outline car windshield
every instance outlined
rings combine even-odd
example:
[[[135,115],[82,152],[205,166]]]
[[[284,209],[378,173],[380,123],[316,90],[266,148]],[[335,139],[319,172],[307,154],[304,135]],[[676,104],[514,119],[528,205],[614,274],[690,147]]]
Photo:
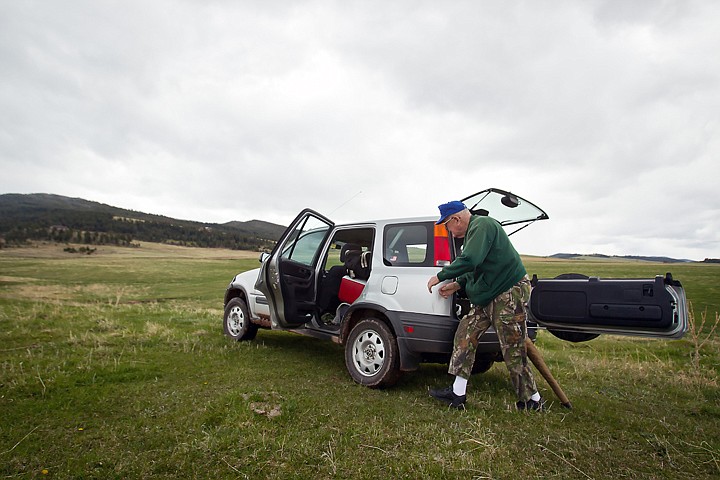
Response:
[[[547,214],[540,208],[528,201],[512,193],[497,189],[491,188],[477,193],[462,200],[462,201],[474,214],[485,215],[492,217],[504,226],[531,222],[549,218]]]

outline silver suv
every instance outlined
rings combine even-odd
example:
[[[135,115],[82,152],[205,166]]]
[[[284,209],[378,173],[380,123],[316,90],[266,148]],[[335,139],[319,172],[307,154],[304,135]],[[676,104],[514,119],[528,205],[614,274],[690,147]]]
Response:
[[[345,364],[355,382],[371,387],[391,386],[403,372],[416,370],[422,362],[448,363],[452,349],[455,330],[469,303],[461,292],[448,300],[426,291],[427,280],[462,250],[462,239],[453,239],[443,225],[435,225],[435,217],[392,219],[338,225],[315,211],[306,208],[299,214],[284,233],[271,253],[261,255],[261,267],[234,276],[225,293],[224,334],[235,340],[252,340],[260,328],[290,331],[332,341],[345,346]],[[533,279],[534,287],[530,302],[531,319],[540,322],[561,338],[573,341],[589,340],[601,333],[608,333],[679,338],[687,328],[685,297],[681,284],[668,276],[642,280],[604,280],[570,274],[549,280]],[[549,218],[545,212],[530,202],[509,192],[490,188],[462,200],[474,214],[491,216],[513,234],[534,222]],[[481,337],[477,350],[474,373],[484,372],[502,358],[496,334],[492,327]],[[529,336],[534,339],[538,325],[529,321]]]

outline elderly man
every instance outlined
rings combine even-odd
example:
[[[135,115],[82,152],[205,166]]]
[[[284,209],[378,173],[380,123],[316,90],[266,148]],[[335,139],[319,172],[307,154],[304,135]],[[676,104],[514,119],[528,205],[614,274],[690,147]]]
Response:
[[[473,215],[462,202],[452,201],[439,206],[440,218],[436,223],[445,225],[454,238],[465,238],[462,253],[428,281],[427,287],[431,294],[434,286],[445,280],[456,279],[440,287],[439,294],[446,299],[462,288],[471,302],[470,312],[460,320],[454,339],[454,346],[448,372],[456,377],[453,385],[444,389],[430,390],[430,395],[454,408],[465,408],[467,382],[470,377],[479,337],[493,324],[496,330],[505,362],[518,398],[516,405],[519,410],[543,410],[543,402],[539,394],[528,362],[525,341],[527,334],[527,318],[526,305],[530,292],[530,282],[519,255],[512,245],[507,235],[499,223],[490,217]]]

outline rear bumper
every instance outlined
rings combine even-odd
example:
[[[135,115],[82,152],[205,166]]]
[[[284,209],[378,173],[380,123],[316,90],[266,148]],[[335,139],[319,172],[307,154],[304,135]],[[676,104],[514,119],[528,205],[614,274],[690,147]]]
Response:
[[[422,362],[432,362],[445,363],[449,361],[453,348],[454,337],[459,321],[451,317],[402,312],[387,311],[386,314],[390,320],[396,333],[400,356],[401,370],[406,371],[416,370]],[[496,354],[501,353],[501,349],[496,332],[492,326],[480,337],[477,349],[478,353]],[[537,324],[528,321],[528,335],[533,341],[537,334]]]

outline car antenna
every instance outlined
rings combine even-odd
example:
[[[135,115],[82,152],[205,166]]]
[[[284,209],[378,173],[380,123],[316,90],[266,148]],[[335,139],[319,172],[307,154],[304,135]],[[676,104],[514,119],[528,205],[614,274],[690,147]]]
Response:
[[[358,191],[357,193],[341,204],[328,214],[328,215],[332,215],[334,213],[342,207],[361,194],[362,194],[362,191]]]

